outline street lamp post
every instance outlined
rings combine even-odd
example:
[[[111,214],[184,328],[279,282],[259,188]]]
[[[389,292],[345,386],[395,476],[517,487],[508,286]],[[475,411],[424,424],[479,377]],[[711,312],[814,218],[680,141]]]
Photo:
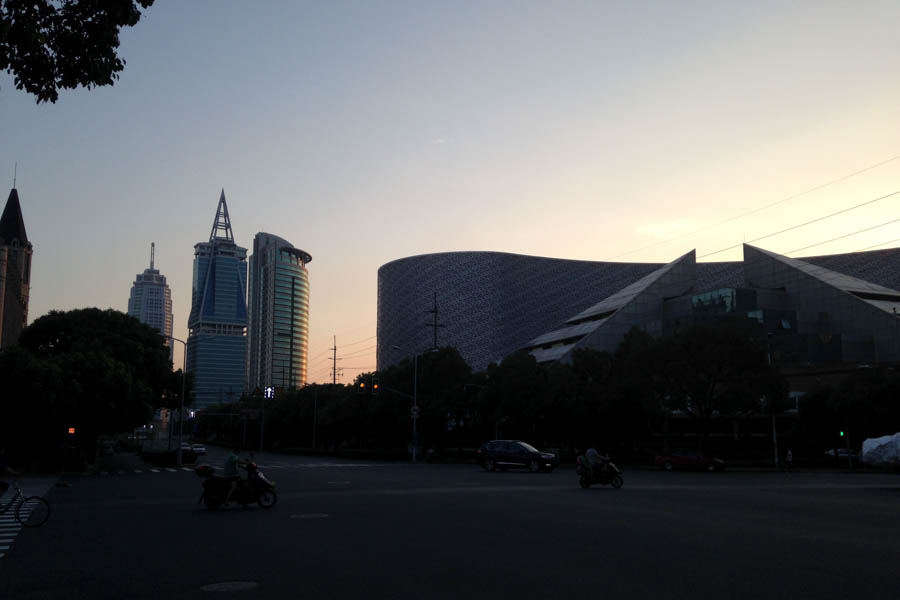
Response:
[[[411,412],[412,424],[412,459],[413,463],[417,462],[418,439],[417,438],[417,421],[419,413],[417,403],[417,366],[418,358],[423,352],[414,354],[413,390],[412,400],[413,404]],[[403,350],[398,346],[391,346],[396,350]],[[432,349],[424,352],[435,352],[438,349]]]
[[[182,343],[183,347],[182,389],[181,394],[179,417],[179,426],[178,447],[176,455],[176,463],[180,468],[183,464],[182,448],[183,424],[183,418],[186,377],[186,342],[172,336],[168,336],[169,339]]]

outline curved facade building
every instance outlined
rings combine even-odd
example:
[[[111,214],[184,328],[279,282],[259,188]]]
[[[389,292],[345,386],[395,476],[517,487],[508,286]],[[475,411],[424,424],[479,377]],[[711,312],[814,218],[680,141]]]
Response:
[[[577,345],[608,348],[625,327],[637,324],[657,334],[686,314],[697,298],[720,292],[715,298],[726,298],[725,290],[737,291],[750,288],[787,289],[805,273],[796,262],[823,270],[826,289],[838,300],[853,294],[839,285],[830,287],[827,281],[841,275],[887,289],[870,293],[886,297],[887,307],[874,317],[878,323],[891,316],[895,293],[900,307],[900,286],[900,249],[810,257],[797,261],[748,247],[753,255],[753,276],[761,282],[748,281],[744,261],[695,264],[693,251],[669,264],[580,261],[481,251],[437,253],[403,258],[383,265],[378,272],[377,366],[379,370],[433,346],[433,309],[437,307],[437,346],[455,346],[473,369],[480,370],[519,349],[528,348],[540,360],[561,360]],[[794,288],[793,296],[772,300],[792,305],[802,323],[819,322],[827,307],[818,305],[806,296],[824,294],[812,284],[803,289]],[[871,337],[870,320],[854,325],[847,323],[845,337]],[[855,296],[853,311],[867,312],[876,300],[867,300],[861,295]],[[884,340],[880,359],[889,360],[886,353],[897,340]],[[782,278],[762,277],[762,273],[776,273]]]
[[[304,385],[307,377],[309,318],[309,281],[306,265],[313,259],[309,254],[280,237],[261,232],[254,237],[253,252],[250,258],[248,383],[250,390],[271,386],[293,389]]]

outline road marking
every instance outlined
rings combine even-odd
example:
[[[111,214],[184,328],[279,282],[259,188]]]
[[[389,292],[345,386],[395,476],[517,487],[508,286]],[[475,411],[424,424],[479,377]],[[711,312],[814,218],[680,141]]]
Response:
[[[182,467],[181,466],[182,470],[187,471],[189,472],[194,470],[194,469],[187,467]]]
[[[150,469],[151,472],[155,473],[159,473],[160,471],[157,469]]]
[[[9,550],[10,546],[8,545],[0,545],[0,550]]]
[[[234,581],[232,582],[225,582],[203,585],[200,589],[206,592],[226,592],[247,590],[252,589],[258,586],[257,582],[243,581]]]
[[[166,468],[166,471],[171,472],[176,472],[176,470],[171,468]]]
[[[136,473],[141,473],[144,471],[136,469],[133,471]]]

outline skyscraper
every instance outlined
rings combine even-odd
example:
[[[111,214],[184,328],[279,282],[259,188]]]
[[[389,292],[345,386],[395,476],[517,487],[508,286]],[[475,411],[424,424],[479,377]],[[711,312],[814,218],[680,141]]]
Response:
[[[251,390],[271,385],[290,389],[301,386],[306,382],[308,349],[309,284],[306,266],[312,258],[308,253],[294,247],[284,239],[261,231],[255,236],[250,263],[248,384]]]
[[[27,321],[30,286],[30,272],[33,248],[27,237],[17,191],[13,186],[0,219],[0,347],[6,347],[17,343],[19,336]]]
[[[246,304],[247,274],[246,249],[235,245],[223,189],[220,197],[216,215],[208,242],[196,243],[193,267],[192,305],[188,323],[189,333],[187,343],[187,372],[193,373],[195,395],[194,408],[202,409],[217,403],[237,400],[245,389],[247,341],[246,334],[248,317]]]
[[[172,361],[172,343],[170,339],[173,334],[173,319],[171,291],[167,283],[166,277],[154,268],[155,256],[155,243],[151,243],[151,250],[150,267],[144,270],[142,274],[137,274],[131,290],[128,305],[128,314],[137,318],[143,323],[155,328],[166,338],[166,343],[169,347],[169,357]]]

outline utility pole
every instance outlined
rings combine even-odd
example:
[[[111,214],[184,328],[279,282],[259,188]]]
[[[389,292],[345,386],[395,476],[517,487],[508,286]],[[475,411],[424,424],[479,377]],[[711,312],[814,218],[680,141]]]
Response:
[[[334,337],[334,346],[329,350],[333,350],[333,356],[330,360],[333,362],[332,371],[333,385],[336,385],[336,380],[338,375],[341,374],[337,366],[337,361],[343,359],[337,358],[336,354],[337,350],[336,339],[336,334]]]
[[[433,328],[433,344],[432,348],[438,348],[438,339],[437,335],[438,329],[447,326],[439,323],[438,314],[439,314],[436,296],[436,292],[433,293],[433,309],[425,311],[428,314],[433,314],[433,322],[429,323],[425,325]]]

